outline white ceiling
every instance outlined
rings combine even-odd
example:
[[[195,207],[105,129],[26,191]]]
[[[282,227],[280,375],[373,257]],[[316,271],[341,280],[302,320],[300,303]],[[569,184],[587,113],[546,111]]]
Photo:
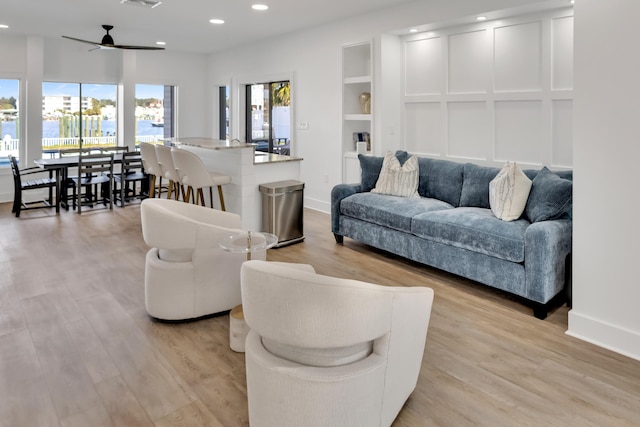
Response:
[[[116,44],[154,46],[156,41],[165,41],[167,50],[208,53],[266,38],[299,30],[412,1],[406,0],[162,0],[162,4],[152,9],[128,4],[121,4],[119,0],[0,0],[0,24],[8,25],[10,29],[0,29],[0,35],[29,35],[58,38],[64,35],[99,42],[104,34],[101,24],[109,24],[115,26],[111,33]],[[269,10],[258,13],[250,8],[253,3],[268,4]],[[215,25],[208,23],[213,17],[225,20],[224,25]],[[68,39],[67,43],[77,43]]]

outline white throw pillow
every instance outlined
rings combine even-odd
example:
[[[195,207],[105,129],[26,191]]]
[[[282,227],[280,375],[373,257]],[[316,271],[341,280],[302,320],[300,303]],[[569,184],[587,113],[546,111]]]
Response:
[[[517,164],[509,162],[505,165],[494,179],[489,183],[489,200],[491,209],[494,215],[498,218],[505,221],[510,221],[517,220],[522,214],[525,208],[532,185],[532,181],[528,178]]]
[[[415,155],[408,158],[402,166],[394,153],[389,151],[384,157],[382,167],[375,188],[370,191],[373,193],[384,194],[405,197],[419,198],[418,190],[419,176],[419,172],[418,159]]]

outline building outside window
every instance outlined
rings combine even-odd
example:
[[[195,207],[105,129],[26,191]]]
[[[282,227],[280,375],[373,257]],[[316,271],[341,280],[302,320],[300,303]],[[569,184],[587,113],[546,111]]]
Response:
[[[67,82],[43,82],[42,117],[43,121],[42,134],[42,147],[43,155],[55,153],[60,149],[79,147],[81,136],[83,146],[87,147],[117,145],[117,86],[109,84],[94,84]]]

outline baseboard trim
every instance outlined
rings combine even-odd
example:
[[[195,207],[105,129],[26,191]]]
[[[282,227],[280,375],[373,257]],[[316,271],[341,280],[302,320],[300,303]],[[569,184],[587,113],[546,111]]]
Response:
[[[636,332],[581,314],[575,310],[575,308],[569,311],[568,322],[569,328],[566,332],[566,334],[623,355],[636,360],[640,360],[640,334]]]
[[[321,200],[305,197],[304,200],[304,208],[308,208],[325,213],[330,213],[331,206],[330,203]]]

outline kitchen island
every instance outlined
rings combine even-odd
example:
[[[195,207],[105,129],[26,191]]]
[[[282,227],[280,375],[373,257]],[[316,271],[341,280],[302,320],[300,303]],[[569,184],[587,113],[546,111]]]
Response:
[[[176,146],[193,152],[201,158],[209,170],[218,172],[231,177],[231,183],[222,187],[227,211],[239,214],[242,219],[242,225],[244,229],[254,231],[268,231],[262,229],[262,214],[261,195],[259,191],[260,184],[278,181],[300,179],[300,162],[304,159],[285,155],[257,152],[254,145],[234,140],[230,141],[199,137],[188,137],[184,138],[173,138],[164,140],[165,145]],[[218,203],[214,196],[214,207]],[[206,204],[210,203],[207,196]]]

